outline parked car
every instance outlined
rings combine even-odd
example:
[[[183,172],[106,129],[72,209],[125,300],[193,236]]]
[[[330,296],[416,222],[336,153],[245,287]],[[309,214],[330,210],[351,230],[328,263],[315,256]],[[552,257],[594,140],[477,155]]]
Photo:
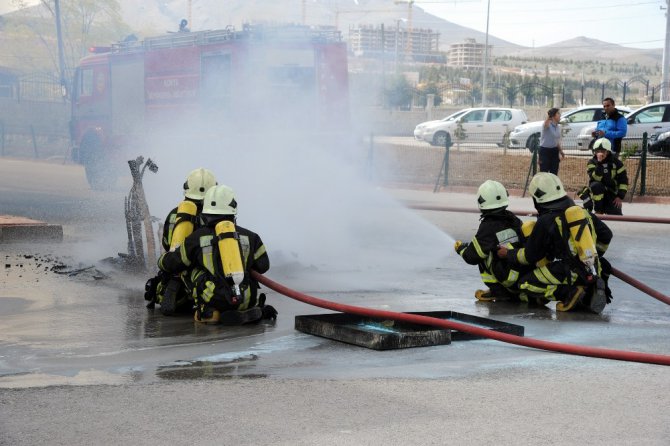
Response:
[[[591,126],[596,122],[604,118],[604,110],[602,105],[588,105],[569,110],[563,113],[560,121],[562,136],[562,147],[565,149],[577,149],[577,137],[583,128]],[[510,135],[510,148],[532,148],[536,143],[539,147],[540,134],[544,121],[535,121],[518,126],[514,128]],[[627,107],[617,107],[621,114],[625,116],[632,111]]]
[[[456,140],[455,135],[462,130],[462,140],[469,142],[478,142],[502,144],[506,134],[515,127],[526,122],[528,118],[523,110],[511,108],[469,108],[450,115],[441,120],[429,121],[417,125],[414,131],[414,136],[416,140],[427,142],[435,146],[443,146]]]
[[[650,137],[648,152],[653,155],[666,157],[670,157],[670,126],[665,126],[659,131]]]
[[[670,101],[649,104],[642,107],[629,114],[627,117],[628,128],[626,137],[623,143],[623,149],[635,144],[639,145],[645,131],[650,137],[663,129],[670,124]],[[590,150],[589,145],[593,138],[591,134],[596,128],[596,124],[584,128],[580,133],[577,140],[578,149],[583,150]]]

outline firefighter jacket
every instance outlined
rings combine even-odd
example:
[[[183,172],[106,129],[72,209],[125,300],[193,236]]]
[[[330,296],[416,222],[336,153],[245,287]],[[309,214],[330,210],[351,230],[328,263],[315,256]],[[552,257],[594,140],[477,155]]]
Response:
[[[612,151],[618,154],[621,150],[621,145],[622,139],[627,135],[627,119],[617,111],[616,109],[612,115],[607,115],[606,118],[598,122],[596,129],[604,132],[604,137],[608,139],[612,144]]]
[[[502,212],[484,213],[481,217],[481,222],[477,232],[471,241],[466,247],[458,252],[467,263],[473,265],[480,265],[480,270],[486,271],[494,275],[497,280],[505,286],[510,286],[509,281],[518,279],[518,273],[512,270],[511,265],[503,260],[498,258],[496,254],[499,245],[504,245],[509,249],[520,246],[522,242],[521,220],[508,210],[503,210]]]
[[[220,257],[215,230],[213,226],[203,226],[196,230],[188,236],[178,250],[164,253],[158,260],[158,267],[163,271],[173,274],[188,270],[196,294],[207,288],[210,292],[203,303],[208,304],[213,294],[218,298],[211,302],[216,309],[223,311],[234,309],[244,310],[259,305],[258,295],[259,283],[249,275],[251,269],[262,274],[269,269],[269,259],[264,245],[259,235],[241,226],[236,226],[236,231],[239,237],[244,273],[244,278],[240,286],[243,298],[239,306],[232,306],[224,304],[232,295],[232,282],[224,277]],[[202,303],[202,296],[194,295],[196,300]],[[216,291],[212,293],[212,286]]]
[[[588,161],[587,166],[587,172],[590,182],[599,182],[612,194],[617,196],[623,200],[628,190],[628,179],[626,169],[622,161],[610,154],[600,163],[595,156]]]
[[[557,208],[541,210],[532,232],[525,242],[523,248],[510,250],[507,254],[507,260],[513,264],[524,265],[534,265],[539,261],[545,258],[551,262],[556,261],[580,262],[576,253],[570,246],[569,239],[568,228],[563,225],[565,209],[575,204],[567,196]],[[596,249],[599,256],[604,255],[613,236],[611,230],[603,222],[590,212],[586,212],[588,220],[589,228],[596,244]]]

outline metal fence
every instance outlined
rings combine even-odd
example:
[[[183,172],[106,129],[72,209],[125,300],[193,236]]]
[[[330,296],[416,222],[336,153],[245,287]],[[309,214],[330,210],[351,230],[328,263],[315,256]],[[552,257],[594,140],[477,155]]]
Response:
[[[3,121],[0,121],[0,157],[6,157],[44,159],[57,159],[61,158],[65,161],[70,159],[69,136],[64,132],[54,131],[37,125],[15,126],[6,125]]]
[[[538,170],[536,158],[530,149],[513,149],[492,143],[476,143],[477,135],[471,134],[467,143],[453,144],[450,148],[432,146],[408,137],[382,137],[371,135],[366,142],[369,178],[379,182],[431,185],[437,189],[444,186],[460,186],[477,187],[487,179],[499,181],[509,189],[525,189],[532,175]],[[627,139],[623,147],[631,147],[630,152],[624,152],[621,157],[627,170],[629,179],[629,197],[633,195],[670,195],[670,158],[646,153],[646,143],[641,139]],[[566,158],[560,163],[559,176],[568,192],[576,192],[588,183],[586,168],[587,162],[594,155],[588,150],[565,150]]]
[[[19,77],[18,82],[17,101],[24,101],[58,102],[65,100],[63,88],[57,78],[48,74],[38,73],[33,73]]]

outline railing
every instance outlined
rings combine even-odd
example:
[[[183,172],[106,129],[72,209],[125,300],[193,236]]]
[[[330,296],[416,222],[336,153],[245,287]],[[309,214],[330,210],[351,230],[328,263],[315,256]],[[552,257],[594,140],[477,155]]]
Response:
[[[421,185],[477,187],[487,179],[499,181],[511,189],[524,189],[529,175],[533,170],[531,164],[533,152],[526,148],[511,149],[492,143],[479,143],[480,135],[469,133],[467,139],[457,144],[454,140],[449,148],[432,146],[408,137],[386,137],[371,135],[364,144],[367,148],[369,176],[375,181],[387,183],[404,183]],[[670,157],[647,152],[644,157],[640,151],[622,154],[629,180],[629,192],[636,195],[670,195]],[[559,174],[567,191],[574,193],[588,183],[586,169],[587,161],[593,156],[589,150],[566,150],[566,158],[560,163]],[[643,147],[644,141],[640,138],[627,140],[625,145]]]
[[[70,159],[70,143],[66,128],[61,132],[46,129],[37,125],[17,126],[9,126],[0,120],[0,156],[5,157],[43,159],[62,159],[64,163]]]

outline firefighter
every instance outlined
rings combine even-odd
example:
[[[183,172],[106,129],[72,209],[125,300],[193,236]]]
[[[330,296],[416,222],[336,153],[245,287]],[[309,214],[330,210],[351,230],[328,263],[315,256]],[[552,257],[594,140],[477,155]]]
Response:
[[[579,194],[583,201],[586,208],[598,214],[622,215],[622,204],[628,190],[628,180],[626,168],[621,160],[613,154],[611,143],[607,138],[601,138],[596,140],[593,146],[594,156],[587,162],[587,173],[589,177],[589,186],[584,188]]]
[[[202,225],[200,214],[202,210],[205,193],[209,188],[218,184],[214,174],[210,170],[203,168],[196,168],[189,173],[183,185],[184,200],[171,210],[165,220],[161,242],[164,251],[175,250],[189,234]],[[172,315],[176,313],[192,310],[192,301],[188,287],[188,282],[183,275],[173,277],[160,272],[157,276],[149,280],[145,287],[145,299],[150,301],[148,307],[152,308],[158,302],[163,315]]]
[[[204,224],[187,237],[177,250],[165,252],[158,260],[159,269],[169,274],[177,274],[187,271],[192,288],[196,306],[194,318],[196,322],[211,323],[223,323],[227,325],[241,324],[267,318],[275,319],[277,314],[273,307],[265,304],[265,295],[258,293],[259,283],[249,275],[252,270],[262,274],[269,269],[269,259],[263,242],[257,234],[236,224],[237,204],[232,188],[224,185],[218,185],[209,189],[205,194],[201,217]]]
[[[489,290],[476,290],[475,297],[481,301],[488,301],[518,299],[519,289],[518,290],[519,268],[497,257],[496,253],[499,245],[504,245],[510,249],[520,246],[522,237],[522,221],[506,208],[509,204],[508,193],[505,187],[497,181],[488,180],[479,186],[477,201],[481,213],[480,224],[477,232],[470,243],[464,243],[460,240],[456,241],[454,247],[457,253],[469,264],[478,266],[482,280]]]
[[[521,248],[508,249],[502,245],[497,252],[498,256],[505,259],[513,265],[534,265],[535,268],[522,276],[519,281],[520,299],[544,305],[550,301],[557,301],[556,310],[561,312],[576,309],[583,309],[599,314],[611,299],[611,294],[607,288],[610,266],[602,256],[605,252],[612,238],[612,232],[601,220],[573,202],[567,195],[559,178],[555,175],[546,172],[535,175],[531,181],[529,189],[539,215],[533,229]]]

